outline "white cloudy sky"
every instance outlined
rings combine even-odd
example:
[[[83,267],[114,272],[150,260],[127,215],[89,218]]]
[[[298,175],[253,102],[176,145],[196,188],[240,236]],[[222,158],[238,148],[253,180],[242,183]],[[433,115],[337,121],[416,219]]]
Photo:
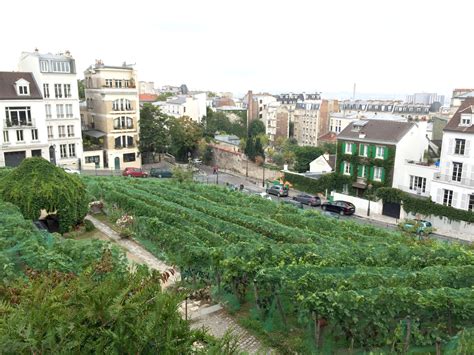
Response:
[[[77,61],[80,78],[84,69],[98,58],[109,64],[136,63],[140,80],[154,81],[157,85],[186,83],[190,89],[204,89],[242,93],[248,90],[273,92],[294,91],[350,92],[355,81],[359,92],[403,94],[418,91],[431,91],[449,94],[454,87],[474,87],[474,72],[471,67],[473,48],[473,16],[474,4],[467,0],[304,0],[232,0],[165,0],[103,1],[5,0],[1,2],[0,40],[1,45],[0,70],[14,70],[21,51],[31,51],[36,47],[42,52],[56,52],[69,49]]]

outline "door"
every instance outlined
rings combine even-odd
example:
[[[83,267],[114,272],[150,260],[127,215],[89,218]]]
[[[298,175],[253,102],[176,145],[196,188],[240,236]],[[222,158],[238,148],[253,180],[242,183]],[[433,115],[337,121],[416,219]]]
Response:
[[[117,156],[114,160],[115,171],[116,170],[120,170],[120,158],[118,157]]]
[[[400,218],[400,204],[396,203],[392,203],[384,202],[383,205],[382,214],[384,215],[398,219]]]
[[[12,152],[4,153],[5,162],[5,166],[10,167],[15,167],[19,165],[25,159],[26,155],[26,151],[19,151],[17,152]]]

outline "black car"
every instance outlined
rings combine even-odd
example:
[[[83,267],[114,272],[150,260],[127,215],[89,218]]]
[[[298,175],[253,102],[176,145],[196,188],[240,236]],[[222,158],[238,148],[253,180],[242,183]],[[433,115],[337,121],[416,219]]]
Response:
[[[298,195],[293,197],[293,200],[297,201],[310,206],[317,206],[321,205],[321,199],[317,196],[313,196],[306,194],[300,194]]]
[[[287,197],[288,195],[288,188],[286,188],[280,185],[273,185],[266,189],[266,192],[269,194],[275,195],[279,197]]]
[[[352,203],[344,201],[334,201],[332,202],[326,202],[321,205],[321,209],[334,212],[341,214],[339,215],[351,215],[355,213],[355,207]]]
[[[172,176],[172,172],[168,170],[165,170],[156,168],[152,168],[150,171],[150,175],[151,177],[164,178],[171,178]]]

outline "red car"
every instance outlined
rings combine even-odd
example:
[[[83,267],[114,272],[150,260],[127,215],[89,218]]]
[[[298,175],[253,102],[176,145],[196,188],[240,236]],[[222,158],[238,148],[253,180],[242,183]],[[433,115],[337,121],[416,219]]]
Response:
[[[123,172],[122,176],[133,177],[140,177],[144,178],[148,177],[148,173],[139,168],[126,168]]]

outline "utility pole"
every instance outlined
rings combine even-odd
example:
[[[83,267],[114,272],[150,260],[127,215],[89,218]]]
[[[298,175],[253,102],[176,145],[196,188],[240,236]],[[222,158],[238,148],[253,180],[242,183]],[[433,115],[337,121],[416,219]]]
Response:
[[[262,183],[262,187],[265,187],[265,158],[264,158],[262,167],[263,169]]]

